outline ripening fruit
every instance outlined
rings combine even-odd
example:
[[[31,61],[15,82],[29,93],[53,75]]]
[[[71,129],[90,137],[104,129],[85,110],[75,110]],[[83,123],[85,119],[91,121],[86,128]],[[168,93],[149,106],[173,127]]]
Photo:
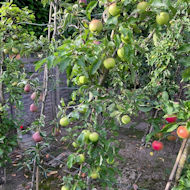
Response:
[[[3,50],[4,54],[8,54],[9,53],[9,49],[5,49]]]
[[[34,100],[35,100],[37,95],[36,92],[33,92],[31,95],[31,99]]]
[[[179,126],[177,130],[177,134],[180,138],[185,139],[189,137],[189,132],[186,126]]]
[[[13,35],[12,38],[14,40],[18,40],[18,36],[17,35]]]
[[[79,0],[79,4],[86,5],[87,4],[87,0]]]
[[[174,135],[168,135],[167,138],[167,140],[172,141],[176,141],[177,137]]]
[[[114,68],[115,64],[116,64],[114,59],[112,58],[108,58],[106,59],[105,59],[103,63],[105,68],[107,69],[111,69]]]
[[[84,154],[79,154],[79,163],[81,164],[85,162],[85,158]]]
[[[83,130],[82,132],[84,135],[84,139],[87,140],[89,139],[89,135],[91,134],[89,130]]]
[[[114,16],[118,16],[116,15],[120,14],[120,8],[116,5],[118,4],[114,3],[109,6],[108,11],[110,14],[110,15]]]
[[[121,34],[121,41],[124,43],[128,43],[129,41],[129,36],[127,35]]]
[[[157,151],[159,151],[163,149],[163,143],[159,141],[154,141],[152,144],[152,148]]]
[[[161,132],[159,132],[155,134],[155,137],[159,139],[163,137],[163,133]]]
[[[96,179],[99,178],[99,173],[97,171],[93,171],[90,176],[92,179]]]
[[[123,59],[125,54],[124,47],[120,48],[117,50],[117,55],[122,59]]]
[[[79,84],[82,85],[87,83],[88,82],[88,78],[85,76],[80,76],[79,79]]]
[[[73,142],[72,145],[74,148],[78,148],[80,146],[75,142]]]
[[[41,142],[43,139],[39,132],[38,131],[36,132],[32,135],[33,140],[36,142]]]
[[[121,120],[123,124],[128,124],[131,120],[131,118],[127,115],[123,115],[125,116],[122,116]]]
[[[13,47],[12,50],[12,51],[14,54],[18,54],[19,52],[19,50],[18,49]]]
[[[146,11],[148,7],[148,3],[144,1],[139,3],[138,2],[137,9],[141,12],[145,12]]]
[[[177,116],[175,115],[167,115],[166,120],[167,122],[171,123],[176,122],[177,118]]]
[[[93,142],[97,142],[99,138],[99,134],[95,132],[91,133],[90,132],[89,139],[92,143]]]
[[[101,32],[103,28],[103,25],[101,21],[96,19],[95,19],[91,21],[89,25],[89,30],[92,32]]]
[[[93,43],[96,45],[100,45],[102,43],[99,41],[94,40]]]
[[[161,12],[160,14],[156,16],[156,20],[157,24],[162,25],[167,24],[169,21],[169,14],[165,12]]]
[[[62,185],[61,190],[69,190],[69,187],[65,186],[63,186]]]
[[[69,125],[69,119],[66,117],[64,117],[60,119],[60,125],[65,127],[65,126]]]
[[[38,108],[35,104],[31,104],[30,107],[30,111],[33,112],[37,112]]]
[[[25,93],[26,92],[30,92],[30,88],[31,90],[30,85],[31,84],[26,84],[24,88]]]

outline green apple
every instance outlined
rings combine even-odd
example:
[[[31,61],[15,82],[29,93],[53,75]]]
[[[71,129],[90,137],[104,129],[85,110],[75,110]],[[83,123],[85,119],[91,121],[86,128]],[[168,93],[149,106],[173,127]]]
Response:
[[[127,115],[123,115],[125,116],[122,116],[121,120],[123,124],[128,124],[131,120],[131,118]]]
[[[97,171],[93,171],[90,176],[92,179],[96,179],[99,178],[99,173]]]
[[[115,67],[115,63],[116,64],[114,59],[112,58],[108,58],[106,59],[105,59],[103,63],[105,68],[107,69],[111,69]]]
[[[85,158],[84,154],[79,154],[79,163],[81,164],[85,162]]]
[[[109,15],[116,16],[121,13],[119,12],[121,11],[119,7],[118,7],[116,3],[114,3],[110,5],[108,9],[108,12],[111,14]]]
[[[140,12],[145,12],[147,9],[149,4],[147,2],[143,1],[143,2],[138,3],[137,8]]]
[[[9,49],[5,49],[3,50],[4,54],[8,54],[9,53]]]
[[[13,35],[12,38],[14,40],[18,40],[18,36],[17,35]]]
[[[60,119],[60,124],[61,126],[65,126],[69,125],[69,119],[66,117],[64,117]]]
[[[69,187],[67,186],[63,186],[62,185],[61,190],[69,190]]]
[[[123,46],[121,49],[120,47],[117,51],[117,54],[123,61],[125,53],[124,48]]]
[[[88,82],[88,78],[85,76],[80,76],[79,79],[79,84],[82,85],[87,83]]]
[[[84,139],[87,141],[89,138],[90,133],[91,134],[89,130],[83,130],[82,132],[84,135]]]
[[[127,35],[122,34],[121,37],[121,41],[124,43],[128,43],[129,41],[129,36]]]
[[[18,54],[19,52],[19,50],[18,49],[13,47],[12,50],[12,51],[14,54]]]
[[[74,148],[78,148],[80,146],[75,142],[73,142],[72,145]]]
[[[103,28],[103,25],[101,21],[96,19],[95,19],[91,21],[89,25],[89,30],[92,32],[101,32]]]
[[[167,24],[169,21],[169,14],[166,12],[161,12],[160,14],[156,16],[156,20],[157,24],[162,25]]]
[[[97,142],[99,138],[99,134],[95,132],[91,133],[90,132],[89,139],[92,143],[93,142]]]

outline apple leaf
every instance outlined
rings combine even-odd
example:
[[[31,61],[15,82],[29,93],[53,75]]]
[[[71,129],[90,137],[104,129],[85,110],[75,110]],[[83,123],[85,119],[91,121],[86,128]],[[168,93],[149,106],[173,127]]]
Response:
[[[97,60],[99,61],[95,62],[92,68],[91,75],[92,73],[92,75],[96,73],[96,72],[100,67],[102,63],[102,60]]]
[[[171,132],[175,130],[177,127],[178,129],[178,125],[177,124],[173,124],[175,125],[171,125],[173,126],[171,127],[167,130],[167,132]]]
[[[91,20],[91,13],[93,10],[97,5],[98,1],[91,1],[88,5],[86,9],[86,15],[89,20]]]

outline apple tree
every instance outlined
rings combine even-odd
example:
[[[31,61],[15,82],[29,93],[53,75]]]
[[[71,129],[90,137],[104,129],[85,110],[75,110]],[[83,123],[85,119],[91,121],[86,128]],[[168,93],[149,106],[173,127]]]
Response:
[[[22,104],[21,100],[24,90],[24,86],[27,82],[27,77],[25,72],[23,63],[20,60],[21,56],[25,55],[30,54],[35,43],[34,42],[36,39],[33,32],[29,33],[22,25],[22,22],[32,22],[35,18],[32,12],[26,8],[20,9],[15,5],[11,2],[3,2],[0,11],[0,17],[1,21],[0,24],[0,38],[1,44],[0,51],[1,55],[0,56],[1,60],[0,65],[0,129],[0,166],[5,166],[8,161],[10,161],[9,154],[13,149],[16,144],[16,137],[15,132],[21,124],[20,112],[17,110],[22,110]],[[13,111],[15,115],[17,119],[13,119]],[[11,114],[8,113],[8,110],[11,110]]]
[[[185,76],[189,78],[189,44],[188,40],[190,35],[189,6],[187,1],[171,1],[151,0],[147,2],[138,2],[134,0],[111,1],[102,0],[98,1],[92,1],[64,2],[60,4],[61,10],[58,14],[57,22],[60,27],[57,28],[57,36],[62,39],[60,47],[56,48],[53,54],[39,62],[36,66],[38,68],[47,61],[49,69],[58,66],[61,72],[66,71],[69,86],[75,85],[78,89],[72,93],[70,102],[66,103],[62,99],[57,116],[59,124],[63,127],[68,134],[61,139],[73,145],[74,151],[68,158],[67,165],[71,171],[76,170],[69,176],[63,176],[63,189],[85,189],[113,187],[117,190],[117,185],[116,174],[118,173],[119,149],[119,145],[118,132],[121,125],[130,123],[132,118],[138,117],[143,112],[146,116],[146,122],[150,123],[155,132],[148,135],[147,140],[160,130],[164,117],[175,116],[179,111],[180,104],[176,103],[181,97],[180,89],[184,84],[182,81],[182,69]],[[174,130],[173,124],[168,124],[167,129]],[[158,151],[164,147],[159,145]]]

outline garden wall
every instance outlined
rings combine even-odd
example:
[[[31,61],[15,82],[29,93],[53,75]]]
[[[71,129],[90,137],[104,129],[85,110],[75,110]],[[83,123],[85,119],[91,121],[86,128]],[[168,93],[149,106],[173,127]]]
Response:
[[[46,117],[45,122],[46,120],[46,124],[48,127],[51,123],[51,122],[55,117],[55,110],[54,110],[56,106],[56,92],[55,87],[56,85],[55,70],[51,70],[49,74],[48,92],[45,104],[45,107],[44,114]],[[30,97],[32,93],[32,91],[28,93],[23,93],[23,99],[22,101],[24,106],[24,110],[22,112],[23,116],[22,117],[23,121],[22,126],[23,124],[24,128],[30,125],[35,119],[39,117],[40,113],[40,107],[36,113],[30,112],[30,106],[33,102]],[[40,72],[35,72],[35,68],[34,64],[40,59],[32,57],[31,57],[29,58],[23,58],[21,61],[26,64],[25,65],[24,67],[26,71],[27,74],[28,72],[28,78],[32,75],[34,76],[31,78],[38,78],[42,86],[43,82],[43,74],[44,76],[43,70]],[[65,102],[68,102],[72,91],[72,89],[67,87],[67,82],[66,73],[62,73],[64,74],[60,74],[60,82],[59,80],[60,86],[60,98],[64,98]],[[14,115],[14,110],[13,113]]]

